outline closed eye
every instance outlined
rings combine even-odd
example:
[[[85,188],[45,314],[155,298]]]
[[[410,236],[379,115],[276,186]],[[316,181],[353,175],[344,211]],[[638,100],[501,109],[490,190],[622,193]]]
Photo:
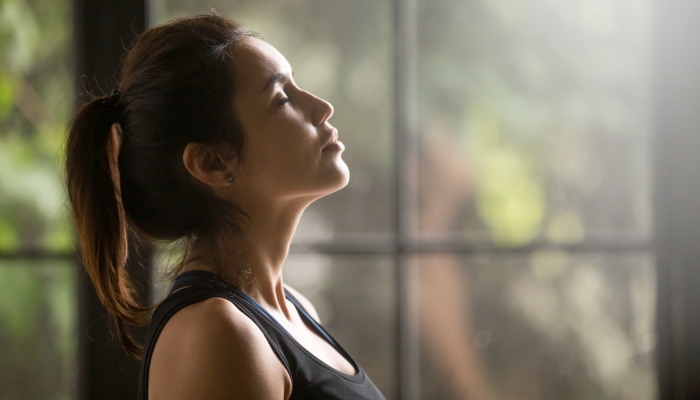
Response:
[[[278,101],[278,105],[281,106],[282,106],[290,101],[291,100],[287,97],[286,97],[284,98],[283,98]]]

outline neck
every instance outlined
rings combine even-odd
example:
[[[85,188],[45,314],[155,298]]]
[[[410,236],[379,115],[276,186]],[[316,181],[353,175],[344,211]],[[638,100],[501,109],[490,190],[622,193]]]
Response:
[[[300,218],[308,203],[300,201],[281,204],[269,204],[252,207],[246,207],[245,211],[251,219],[245,225],[240,240],[232,247],[234,256],[222,255],[224,262],[219,271],[214,271],[233,281],[242,290],[260,304],[267,308],[277,309],[288,316],[288,311],[286,306],[282,274],[282,266],[288,254],[291,241]],[[213,270],[212,267],[198,263],[186,266],[186,270],[197,269]]]

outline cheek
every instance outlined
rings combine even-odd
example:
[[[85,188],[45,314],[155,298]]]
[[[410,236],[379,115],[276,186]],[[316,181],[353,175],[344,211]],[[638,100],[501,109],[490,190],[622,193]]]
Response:
[[[294,187],[298,188],[306,182],[311,180],[318,161],[318,156],[314,154],[315,144],[310,136],[290,129],[285,130],[281,127],[269,127],[269,131],[262,131],[250,139],[248,145],[246,169],[248,173],[255,177],[259,185],[265,186],[265,191],[289,190]]]
[[[310,137],[297,131],[298,132],[280,132],[280,141],[274,144],[274,159],[272,161],[278,170],[278,174],[284,176],[287,181],[293,181],[297,182],[305,180],[312,174],[318,160],[314,151],[314,144]]]

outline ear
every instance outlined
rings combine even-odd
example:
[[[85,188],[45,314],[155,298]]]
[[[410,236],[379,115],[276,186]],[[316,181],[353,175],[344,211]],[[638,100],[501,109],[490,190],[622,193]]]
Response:
[[[208,185],[216,187],[221,187],[230,186],[228,179],[232,174],[232,170],[228,164],[215,147],[192,142],[187,145],[183,153],[183,162],[185,167],[189,173],[200,181]]]

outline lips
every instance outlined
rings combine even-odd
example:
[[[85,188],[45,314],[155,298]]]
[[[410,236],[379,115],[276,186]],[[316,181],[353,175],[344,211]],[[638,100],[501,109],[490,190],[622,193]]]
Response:
[[[322,149],[323,150],[329,148],[334,145],[338,142],[338,133],[337,129],[334,129],[331,134],[331,135],[330,139]]]

